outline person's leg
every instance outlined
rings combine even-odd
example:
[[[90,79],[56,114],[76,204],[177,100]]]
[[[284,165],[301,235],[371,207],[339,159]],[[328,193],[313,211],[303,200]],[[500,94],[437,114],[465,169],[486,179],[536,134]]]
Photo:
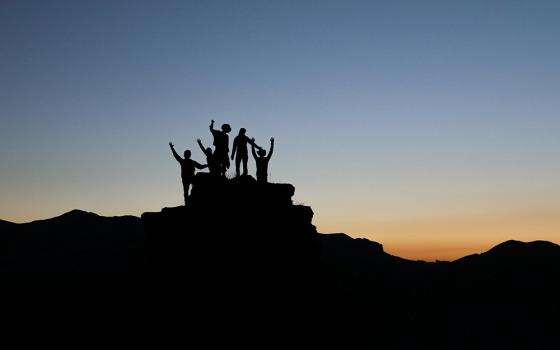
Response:
[[[225,162],[225,161],[222,160],[221,167],[221,176],[224,177],[225,177],[226,172],[227,170],[227,166]]]
[[[224,154],[224,177],[227,170],[230,166],[230,161],[229,156],[227,150]]]
[[[221,153],[217,150],[214,153],[214,164],[216,171],[216,175],[220,176],[222,175],[223,163],[223,158]]]
[[[239,177],[240,175],[240,169],[241,155],[240,157],[238,153],[235,158],[236,175],[236,177]]]
[[[248,161],[248,156],[246,155],[244,155],[242,159],[243,163],[243,174],[245,177],[248,173],[247,163]]]
[[[184,200],[186,206],[188,199],[189,193],[189,189],[191,184],[190,181],[183,181]]]
[[[229,166],[230,165],[229,160],[228,153],[223,151],[221,151],[218,156],[219,162],[220,163],[219,166],[220,174],[221,176],[225,176],[227,169]]]

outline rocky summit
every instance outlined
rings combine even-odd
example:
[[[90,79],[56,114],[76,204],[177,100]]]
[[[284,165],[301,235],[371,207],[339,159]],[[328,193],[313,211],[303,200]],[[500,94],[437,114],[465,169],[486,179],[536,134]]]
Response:
[[[201,173],[196,176],[187,205],[173,208],[165,208],[156,213],[143,213],[142,220],[147,237],[148,257],[152,275],[157,285],[175,295],[191,295],[213,307],[233,307],[240,304],[247,308],[251,306],[284,308],[296,305],[311,305],[317,293],[320,256],[318,234],[312,222],[313,212],[310,207],[291,203],[296,188],[289,184],[260,183],[250,176],[243,176],[231,179]]]

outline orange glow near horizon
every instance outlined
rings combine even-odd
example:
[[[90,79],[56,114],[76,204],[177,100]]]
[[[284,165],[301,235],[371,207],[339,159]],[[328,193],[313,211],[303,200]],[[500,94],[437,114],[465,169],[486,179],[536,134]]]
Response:
[[[517,240],[526,242],[538,240],[544,240],[559,244],[560,240],[560,216],[558,210],[513,212],[505,214],[439,217],[381,221],[375,221],[348,222],[344,223],[348,235],[355,238],[362,237],[383,244],[384,250],[390,254],[413,260],[436,261],[434,260],[452,261],[467,255],[485,252],[498,244],[508,240]],[[340,225],[326,219],[317,224],[319,232],[323,233],[338,232],[345,232],[336,229]]]
[[[545,209],[523,210],[512,210],[508,212],[496,213],[432,216],[384,219],[369,219],[362,212],[355,216],[349,215],[344,219],[339,215],[325,215],[318,211],[313,221],[320,233],[344,233],[354,238],[365,238],[382,244],[386,253],[408,259],[430,261],[452,261],[468,255],[485,252],[500,243],[509,240],[531,241],[544,240],[560,244],[560,211],[553,206]],[[2,219],[20,223],[57,216],[74,208],[69,207],[68,210],[37,212],[34,218],[24,217],[0,218]],[[142,213],[131,213],[124,210],[109,209],[101,212],[96,208],[82,208],[83,210],[91,211],[104,216],[138,215]]]

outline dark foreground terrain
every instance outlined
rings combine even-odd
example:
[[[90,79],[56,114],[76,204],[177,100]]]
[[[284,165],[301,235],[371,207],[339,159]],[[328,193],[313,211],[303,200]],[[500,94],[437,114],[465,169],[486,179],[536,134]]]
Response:
[[[428,263],[403,259],[384,253],[382,245],[363,239],[353,239],[343,234],[318,234],[312,223],[313,212],[310,207],[292,204],[293,186],[286,184],[258,184],[250,176],[227,180],[199,174],[186,207],[166,208],[157,213],[144,213],[141,217],[104,217],[76,210],[55,218],[22,224],[0,221],[0,287],[3,292],[33,298],[48,296],[68,296],[78,306],[96,300],[109,310],[124,304],[135,309],[134,315],[167,316],[171,314],[197,324],[197,328],[254,330],[268,327],[275,330],[273,337],[281,338],[288,335],[287,326],[296,324],[309,326],[307,334],[325,343],[344,328],[352,339],[368,343],[375,348],[447,348],[451,349],[558,348],[560,335],[560,246],[544,241],[526,243],[514,241],[505,242],[482,254],[473,255],[451,262]],[[319,325],[319,331],[309,331]]]

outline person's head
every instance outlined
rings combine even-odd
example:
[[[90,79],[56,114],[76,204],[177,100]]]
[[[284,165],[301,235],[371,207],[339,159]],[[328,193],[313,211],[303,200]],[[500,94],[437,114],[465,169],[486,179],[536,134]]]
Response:
[[[265,157],[266,155],[266,151],[263,149],[259,149],[257,152],[257,154],[261,157]]]
[[[207,154],[212,154],[212,149],[209,147],[207,148],[206,149]]]
[[[191,155],[191,151],[189,150],[185,150],[184,153],[184,158],[186,159],[190,159]]]
[[[223,132],[228,133],[231,131],[231,128],[229,124],[223,124],[221,128]]]
[[[246,134],[246,129],[244,128],[240,128],[239,133],[240,136],[242,136]]]

